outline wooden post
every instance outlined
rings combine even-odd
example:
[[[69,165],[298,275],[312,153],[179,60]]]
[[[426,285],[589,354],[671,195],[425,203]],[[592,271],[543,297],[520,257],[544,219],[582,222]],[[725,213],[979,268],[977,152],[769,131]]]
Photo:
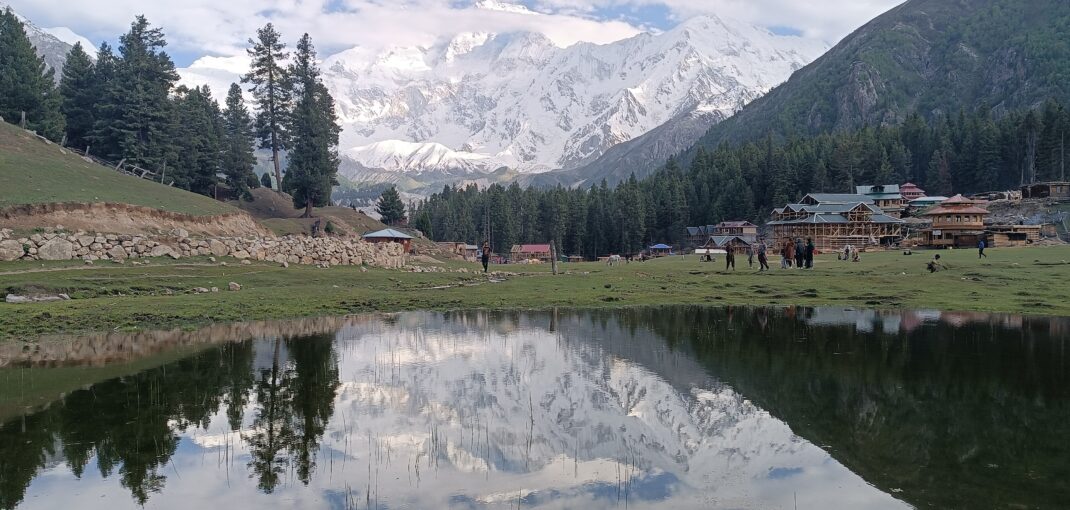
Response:
[[[558,273],[558,259],[556,247],[556,242],[551,240],[550,247],[550,252],[552,260],[552,273],[557,276]]]
[[[26,129],[27,125],[26,112],[24,111],[20,111],[21,115],[20,126],[22,129]]]
[[[87,145],[85,149],[85,155],[86,157],[90,157],[90,150],[91,146],[89,145]]]

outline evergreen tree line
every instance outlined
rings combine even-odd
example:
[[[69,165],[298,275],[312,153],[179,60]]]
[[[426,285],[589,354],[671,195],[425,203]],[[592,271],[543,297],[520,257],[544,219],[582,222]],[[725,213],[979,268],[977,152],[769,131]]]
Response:
[[[137,16],[128,32],[121,36],[117,53],[105,42],[97,50],[95,62],[79,43],[70,51],[57,87],[53,73],[35,53],[22,24],[9,9],[0,14],[0,115],[10,122],[21,122],[22,111],[26,113],[27,127],[46,137],[112,162],[120,161],[154,171],[181,188],[213,197],[221,182],[238,195],[249,197],[249,189],[272,182],[255,177],[255,145],[271,150],[275,164],[275,182],[294,197],[295,207],[307,209],[328,204],[338,165],[337,147],[339,130],[333,99],[322,84],[314,47],[307,33],[300,39],[292,59],[271,23],[258,31],[256,40],[250,39],[251,70],[241,81],[250,85],[257,110],[253,113],[246,107],[241,86],[231,83],[223,108],[214,100],[209,86],[189,87],[178,84],[179,76],[169,55],[164,50],[167,44],[162,30],[152,27],[144,16]],[[290,161],[284,178],[279,160],[284,151]]]
[[[593,257],[611,254],[634,254],[653,243],[662,242],[678,245],[684,240],[686,227],[730,220],[764,221],[772,210],[811,192],[853,192],[855,185],[914,182],[934,196],[1011,189],[1028,182],[1066,179],[1070,147],[1070,111],[1054,99],[1036,110],[1010,113],[996,119],[989,107],[928,120],[915,113],[899,126],[873,127],[776,142],[773,137],[737,146],[721,145],[714,151],[699,150],[686,167],[670,160],[662,170],[641,182],[633,177],[612,190],[604,183],[589,189],[522,189],[517,185],[494,185],[486,189],[449,187],[411,208],[412,225],[435,240],[480,243],[489,236],[494,252],[507,253],[512,244],[556,241],[564,253]]]

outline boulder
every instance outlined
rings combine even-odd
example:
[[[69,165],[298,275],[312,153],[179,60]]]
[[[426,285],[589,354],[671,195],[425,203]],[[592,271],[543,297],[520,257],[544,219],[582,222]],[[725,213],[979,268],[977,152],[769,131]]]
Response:
[[[241,285],[235,282],[229,282],[228,287],[230,291],[240,291],[242,287]]]
[[[122,260],[128,257],[128,253],[126,251],[122,246],[117,245],[107,251],[107,255],[111,258],[115,260]]]
[[[229,254],[230,250],[228,246],[224,243],[215,239],[209,240],[209,249],[212,255],[219,257],[225,256]]]
[[[187,230],[180,228],[176,228],[171,231],[171,235],[178,238],[189,238],[189,233]]]
[[[165,245],[159,245],[152,249],[149,255],[153,257],[171,256],[173,257],[178,254],[169,246]]]
[[[23,245],[17,241],[8,239],[9,240],[0,241],[0,261],[12,261],[18,259],[24,255]]]
[[[247,251],[243,250],[237,250],[231,255],[235,258],[241,260],[249,259],[251,256]]]
[[[42,244],[38,249],[38,258],[42,260],[69,260],[73,258],[74,254],[74,248],[73,244],[65,239],[56,237]]]

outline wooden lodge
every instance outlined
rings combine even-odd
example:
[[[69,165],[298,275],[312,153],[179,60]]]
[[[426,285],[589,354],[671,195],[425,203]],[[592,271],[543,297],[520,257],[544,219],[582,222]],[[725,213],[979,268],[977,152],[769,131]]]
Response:
[[[957,195],[924,212],[923,216],[932,220],[932,226],[922,231],[923,244],[933,247],[969,247],[976,246],[985,236],[985,228],[984,221],[989,212],[981,207],[982,203],[977,201],[966,198],[961,195]]]
[[[908,182],[898,187],[900,194],[903,200],[908,203],[912,201],[926,196],[926,192],[915,184]]]
[[[752,244],[757,241],[759,227],[756,225],[747,221],[723,221],[715,225],[710,225],[687,228],[687,237],[690,248],[695,248],[704,247],[708,245],[712,237],[722,237],[737,236]]]
[[[882,210],[886,215],[897,218],[901,217],[907,201],[902,196],[899,185],[891,185],[856,186],[856,194],[864,196],[872,200],[872,203]]]
[[[403,245],[406,253],[410,253],[411,249],[412,237],[402,232],[389,228],[378,231],[367,233],[362,236],[363,240],[370,243],[386,243],[391,242]]]
[[[526,244],[522,245],[513,245],[510,251],[510,260],[515,263],[536,260],[547,263],[552,261],[552,257],[550,244]]]
[[[731,247],[736,253],[743,253],[752,246],[757,244],[757,238],[753,240],[736,235],[730,235],[728,236],[711,236],[707,244],[702,248],[711,249],[717,249],[726,250]]]
[[[888,245],[897,242],[903,237],[904,220],[885,213],[869,196],[860,194],[836,194],[814,193],[805,196],[799,203],[791,204],[773,211],[772,220],[767,224],[772,228],[776,244],[788,240],[812,238],[817,249],[821,251],[841,250],[846,244],[858,247]]]
[[[1070,200],[1070,182],[1045,182],[1041,183],[1037,183],[1021,186],[1022,199],[1027,199],[1031,198],[1038,199]]]

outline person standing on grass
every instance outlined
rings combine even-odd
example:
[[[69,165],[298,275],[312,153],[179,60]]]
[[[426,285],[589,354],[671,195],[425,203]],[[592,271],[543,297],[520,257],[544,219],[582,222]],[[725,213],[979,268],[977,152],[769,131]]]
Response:
[[[803,242],[801,238],[796,238],[795,243],[795,257],[796,267],[799,269],[804,269],[805,249]]]
[[[807,269],[812,269],[813,267],[814,254],[816,248],[813,241],[812,237],[807,237],[807,243],[805,249],[805,264]]]
[[[760,269],[759,272],[769,270],[769,267],[767,257],[767,247],[763,239],[759,241],[757,249],[758,260],[760,265]]]
[[[782,269],[786,269],[791,268],[793,262],[794,256],[794,246],[789,237],[785,242],[781,250],[782,260]]]
[[[986,248],[986,244],[985,239],[981,238],[978,244],[978,248],[979,258],[987,258],[987,256],[984,252],[985,248]]]
[[[485,241],[482,247],[482,255],[481,259],[484,273],[488,272],[490,256],[490,247],[489,242]]]
[[[749,268],[753,269],[754,257],[754,247],[750,245],[748,245],[746,250],[748,257],[748,264]]]
[[[729,244],[726,248],[726,272],[730,267],[734,272],[735,268],[735,257],[734,248]]]

